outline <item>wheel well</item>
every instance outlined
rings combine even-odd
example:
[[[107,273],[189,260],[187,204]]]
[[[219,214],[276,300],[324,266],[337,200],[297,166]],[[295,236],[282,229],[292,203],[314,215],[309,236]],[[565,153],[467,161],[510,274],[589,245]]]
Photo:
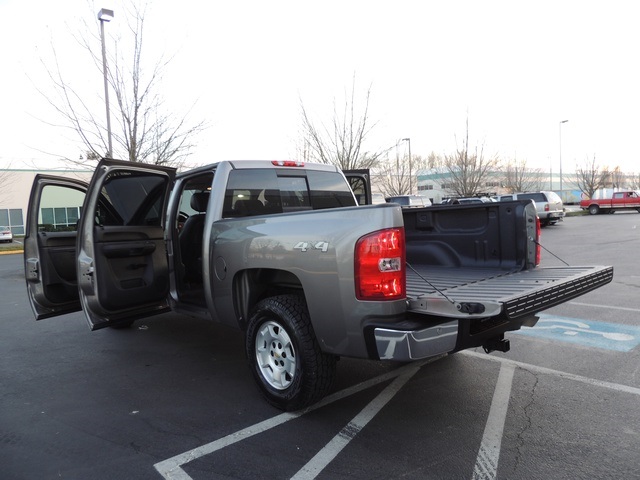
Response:
[[[237,273],[234,279],[233,286],[233,293],[234,305],[240,328],[245,331],[250,312],[257,303],[265,298],[277,295],[294,293],[304,296],[302,285],[298,277],[293,273],[283,270],[264,268],[266,269],[248,269]]]

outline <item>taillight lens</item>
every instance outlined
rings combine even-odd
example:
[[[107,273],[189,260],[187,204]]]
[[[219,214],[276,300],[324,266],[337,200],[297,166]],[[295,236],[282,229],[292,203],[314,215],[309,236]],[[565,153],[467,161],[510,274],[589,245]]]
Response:
[[[355,287],[357,300],[394,300],[406,298],[405,236],[403,228],[394,228],[374,232],[359,239],[355,248]]]
[[[548,203],[546,205],[545,203],[544,210],[546,211],[550,211],[550,207]]]
[[[273,161],[271,163],[275,166],[297,167],[302,167],[304,166],[304,162],[299,161],[287,160],[272,160]]]
[[[541,231],[541,225],[540,220],[536,215],[536,248],[535,265],[537,266],[540,264],[541,260],[541,249],[540,241]]]

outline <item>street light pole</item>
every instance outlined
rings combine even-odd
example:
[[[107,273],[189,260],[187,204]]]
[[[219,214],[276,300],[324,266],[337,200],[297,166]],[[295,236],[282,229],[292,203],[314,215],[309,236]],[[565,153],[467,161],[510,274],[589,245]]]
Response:
[[[104,23],[112,20],[114,16],[114,11],[102,8],[98,14],[98,19],[100,20],[101,32],[102,55],[105,98],[106,112],[107,126],[108,146],[107,157],[112,158],[112,140],[111,129],[110,114],[108,90],[108,83],[107,66],[104,27]]]
[[[410,182],[409,186],[410,190],[409,189],[409,194],[413,194],[412,187],[412,166],[411,147],[410,138],[403,138],[402,141],[406,141],[408,144],[409,167],[409,178]]]
[[[559,122],[559,165],[560,187],[560,195],[562,198],[563,185],[562,162],[562,139],[561,135],[562,129],[562,124],[566,123],[569,121],[567,120],[563,120]]]

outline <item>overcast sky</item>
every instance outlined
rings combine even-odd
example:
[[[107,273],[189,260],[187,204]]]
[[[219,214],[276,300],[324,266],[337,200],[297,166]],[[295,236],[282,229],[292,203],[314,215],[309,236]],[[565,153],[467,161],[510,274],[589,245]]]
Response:
[[[640,133],[640,38],[636,2],[630,1],[383,1],[240,1],[150,0],[146,18],[145,47],[148,61],[163,53],[174,56],[163,82],[163,95],[175,108],[184,109],[195,103],[193,118],[206,120],[210,125],[191,161],[200,165],[221,159],[295,158],[300,126],[300,99],[317,122],[331,122],[333,98],[342,101],[355,76],[356,98],[362,100],[370,85],[370,119],[375,124],[366,148],[376,151],[394,146],[399,139],[410,138],[412,155],[450,154],[463,137],[468,116],[471,145],[483,145],[486,153],[527,161],[530,166],[558,170],[561,142],[563,171],[569,171],[595,155],[598,164],[640,172],[638,137]],[[0,167],[21,166],[25,161],[40,167],[57,165],[57,155],[78,156],[83,150],[71,135],[41,121],[60,122],[35,87],[47,92],[50,85],[39,60],[53,62],[50,43],[54,43],[61,67],[100,115],[104,112],[102,74],[72,40],[84,20],[93,25],[99,8],[113,8],[116,18],[107,25],[107,49],[115,48],[113,40],[125,26],[126,9],[120,0],[106,0],[90,5],[84,0],[0,0],[0,48],[2,99],[0,121]]]

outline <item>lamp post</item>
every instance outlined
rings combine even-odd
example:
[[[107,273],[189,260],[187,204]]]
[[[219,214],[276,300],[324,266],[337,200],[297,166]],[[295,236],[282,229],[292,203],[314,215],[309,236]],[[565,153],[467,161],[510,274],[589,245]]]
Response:
[[[562,124],[563,124],[569,121],[567,120],[563,120],[559,122],[559,166],[560,188],[560,196],[562,197],[563,184],[562,165],[562,139],[561,135],[562,129]]]
[[[107,157],[112,158],[112,141],[111,128],[110,115],[108,91],[108,79],[107,70],[106,49],[105,44],[104,23],[112,20],[114,16],[113,10],[106,9],[102,8],[97,15],[100,22],[101,30],[102,58],[103,64],[103,70],[105,97],[107,126],[108,146]]]
[[[404,138],[400,141],[406,141],[408,144],[409,167],[409,182],[410,180],[409,187],[409,194],[412,194],[412,166],[411,149],[410,138]]]

